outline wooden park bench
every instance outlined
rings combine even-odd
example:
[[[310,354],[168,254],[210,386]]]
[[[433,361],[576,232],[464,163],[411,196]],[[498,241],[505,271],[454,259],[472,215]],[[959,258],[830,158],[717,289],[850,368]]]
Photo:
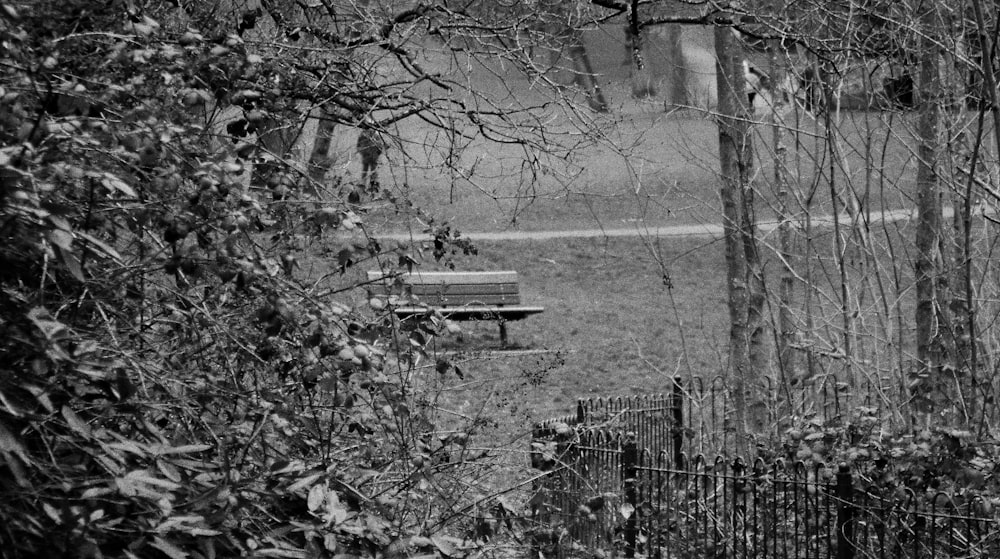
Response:
[[[521,305],[517,271],[477,272],[415,272],[386,277],[380,271],[368,271],[369,293],[376,296],[398,295],[401,302],[392,308],[393,312],[402,319],[427,312],[432,309],[438,311],[448,319],[461,321],[478,320],[495,320],[499,323],[501,345],[507,346],[507,322],[543,312],[543,307]]]

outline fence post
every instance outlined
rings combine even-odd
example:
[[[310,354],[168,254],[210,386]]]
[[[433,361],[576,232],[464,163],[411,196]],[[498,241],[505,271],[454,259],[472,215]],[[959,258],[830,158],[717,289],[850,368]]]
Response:
[[[747,557],[747,521],[742,524],[742,533],[738,535],[737,531],[740,527],[739,519],[745,517],[747,512],[745,491],[747,487],[746,468],[741,457],[736,457],[732,464],[733,491],[731,505],[732,510],[730,519],[732,532],[734,536],[732,545],[733,557],[741,556],[739,549],[740,542],[743,542],[743,551],[742,556]]]
[[[853,559],[855,550],[854,543],[854,500],[853,482],[850,467],[846,464],[841,464],[836,475],[836,495],[838,504],[836,525],[837,529],[837,559]]]
[[[682,378],[678,376],[673,378],[673,386],[671,398],[672,416],[672,450],[674,467],[679,468],[683,467],[683,404],[684,400],[682,382]]]
[[[622,476],[625,502],[629,504],[631,509],[631,514],[626,518],[624,534],[625,538],[625,558],[635,558],[638,529],[638,504],[637,485],[638,463],[638,451],[635,433],[629,432],[626,436],[622,450]]]

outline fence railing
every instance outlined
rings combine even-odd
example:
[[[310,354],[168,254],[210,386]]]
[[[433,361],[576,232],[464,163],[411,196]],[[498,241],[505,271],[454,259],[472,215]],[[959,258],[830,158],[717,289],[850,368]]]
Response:
[[[670,452],[675,456],[689,449],[685,447],[685,440],[691,441],[692,437],[684,431],[684,412],[691,409],[689,401],[683,391],[683,387],[677,378],[670,393],[626,398],[599,398],[578,400],[576,414],[546,420],[536,425],[533,438],[537,441],[558,439],[558,431],[566,426],[576,429],[584,427],[592,429],[598,428],[611,433],[633,433],[644,448],[656,453],[663,451]]]
[[[557,459],[545,483],[539,486],[531,505],[539,526],[533,543],[544,557],[569,557],[582,553],[667,558],[811,559],[910,558],[915,559],[1000,557],[1000,521],[979,498],[957,497],[943,493],[919,496],[906,489],[883,495],[862,489],[857,472],[846,466],[832,468],[819,464],[756,461],[749,465],[738,459],[706,459],[700,455],[677,462],[665,452],[655,455],[638,449],[634,438],[597,430],[583,433]]]
[[[735,428],[731,421],[733,414],[732,402],[725,380],[721,377],[684,379],[676,377],[671,379],[666,393],[625,398],[592,398],[579,400],[574,414],[554,418],[538,423],[535,427],[534,440],[552,440],[555,428],[564,425],[574,428],[601,428],[611,432],[634,433],[639,447],[656,454],[667,450],[675,459],[682,454],[727,455],[733,447]],[[769,395],[769,423],[779,429],[788,427],[781,419],[815,420],[822,424],[847,421],[849,415],[864,411],[874,422],[883,423],[893,420],[877,387],[870,383],[850,389],[828,378],[793,396],[782,396],[778,390],[767,387],[765,393]]]
[[[918,496],[904,489],[888,496],[861,490],[857,471],[814,464],[757,461],[749,465],[725,453],[731,446],[733,431],[728,424],[731,410],[727,391],[719,381],[673,381],[668,394],[628,398],[579,400],[575,414],[538,423],[532,443],[532,465],[548,473],[537,481],[531,506],[537,525],[534,541],[537,550],[546,557],[562,557],[595,552],[662,558],[878,558],[1000,557],[1000,521],[973,498],[953,498],[947,495]],[[863,407],[872,418],[884,417],[876,392],[848,391],[834,384],[819,386],[809,397],[783,405],[823,422],[845,421],[847,412]],[[710,461],[703,458],[707,450],[721,457]]]

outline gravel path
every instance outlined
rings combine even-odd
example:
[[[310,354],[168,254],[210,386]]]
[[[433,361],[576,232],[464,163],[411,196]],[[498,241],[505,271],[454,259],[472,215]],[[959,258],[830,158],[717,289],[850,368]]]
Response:
[[[720,237],[724,234],[722,224],[685,225],[646,227],[638,225],[631,227],[619,228],[539,231],[521,231],[513,230],[493,232],[462,232],[462,236],[474,241],[497,241],[546,240],[570,238],[599,238],[622,237]],[[893,210],[871,215],[871,223],[892,222],[916,218],[916,214],[914,210]],[[421,234],[399,233],[375,233],[375,238],[391,240],[407,240],[421,238]],[[775,220],[765,220],[758,223],[759,233],[766,234],[778,229],[779,222]],[[813,226],[828,227],[833,226],[833,216],[813,216],[812,220]],[[838,219],[842,225],[850,225],[852,220],[846,215]],[[952,214],[951,208],[944,208],[944,218],[950,218]],[[795,225],[801,228],[805,225],[799,220]]]

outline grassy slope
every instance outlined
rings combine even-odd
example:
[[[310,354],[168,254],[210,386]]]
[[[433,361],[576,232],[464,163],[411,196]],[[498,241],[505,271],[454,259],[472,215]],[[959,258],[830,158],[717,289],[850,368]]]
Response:
[[[495,324],[466,324],[465,343],[442,340],[442,348],[473,352],[460,356],[470,377],[452,404],[472,408],[488,386],[521,395],[511,404],[526,421],[570,412],[577,397],[648,393],[662,390],[672,374],[714,375],[724,371],[727,328],[722,244],[705,239],[672,239],[656,245],[674,285],[672,292],[664,288],[662,270],[644,241],[637,238],[479,244],[479,257],[457,259],[457,269],[514,269],[521,273],[524,302],[546,306],[547,312],[510,326],[512,342],[526,348],[552,350],[549,354],[515,357],[475,352],[498,346]],[[383,184],[430,213],[463,229],[480,231],[509,229],[540,230],[625,226],[638,222],[666,225],[719,222],[716,127],[710,119],[691,111],[668,116],[656,103],[631,101],[623,85],[622,50],[616,35],[591,36],[591,51],[596,68],[606,73],[606,91],[612,95],[612,114],[594,116],[604,120],[608,136],[631,148],[626,155],[604,147],[591,147],[576,156],[580,174],[563,182],[546,176],[529,190],[517,180],[524,154],[515,149],[472,143],[463,153],[463,163],[492,173],[474,185],[463,179],[452,180],[440,167],[441,155],[429,147],[439,132],[405,122],[398,128],[404,143],[390,151],[390,159],[382,173]],[[904,138],[889,138],[885,159],[866,165],[864,153],[856,148],[864,134],[857,130],[842,145],[851,165],[834,170],[839,185],[850,178],[866,208],[897,207],[910,203],[898,195],[886,199],[877,195],[880,177],[865,170],[885,168],[887,177],[908,179],[913,170]],[[820,214],[831,209],[829,189],[819,178],[812,193],[809,184],[828,168],[809,157],[812,143],[804,133],[791,161],[800,183],[800,202],[810,195],[811,210]],[[488,83],[513,97],[538,95],[524,79],[493,75]],[[375,212],[367,217],[373,231],[421,226],[403,216]],[[776,198],[767,184],[771,171],[765,167],[759,178],[760,218],[772,217]],[[343,168],[352,173],[356,163],[349,158],[353,131],[345,131],[338,140]],[[845,113],[844,123],[876,123],[899,115]],[[823,133],[813,120],[805,118],[796,125],[811,133]],[[769,133],[764,127],[759,150],[766,158]],[[824,250],[833,248],[828,236],[819,240]],[[402,147],[411,159],[399,166]]]
[[[584,148],[564,161],[558,160],[554,174],[543,174],[531,183],[524,150],[518,146],[500,146],[475,139],[458,154],[458,166],[476,170],[479,176],[473,181],[446,172],[443,132],[417,122],[403,121],[395,130],[402,141],[387,153],[388,162],[381,175],[383,184],[393,192],[464,230],[541,230],[603,226],[616,227],[640,221],[659,225],[718,222],[717,131],[709,111],[663,112],[663,98],[637,101],[630,98],[624,52],[617,28],[595,30],[588,34],[589,52],[613,111],[608,114],[583,113],[601,127],[605,135],[603,144]],[[906,200],[871,195],[882,178],[874,170],[885,168],[890,178],[911,178],[913,170],[912,144],[905,133],[885,139],[888,121],[900,132],[909,128],[908,117],[886,113],[842,113],[839,126],[847,131],[839,147],[847,164],[829,166],[830,155],[817,150],[816,136],[825,134],[825,128],[810,116],[794,112],[787,115],[789,126],[801,133],[784,140],[794,154],[788,161],[793,179],[801,185],[797,190],[817,214],[832,209],[826,178],[832,172],[840,186],[849,180],[868,208],[900,207]],[[546,98],[542,88],[507,68],[486,68],[475,77],[480,87],[491,92],[495,104],[515,106],[522,100],[537,102]],[[776,196],[768,184],[774,174],[770,155],[771,129],[762,124],[766,114],[761,107],[757,141],[759,158],[758,186],[762,219],[773,216]],[[686,55],[693,77],[709,87],[713,81],[710,44],[704,36],[689,33]],[[353,131],[347,130],[340,140],[341,161],[348,173],[357,173],[352,159]],[[651,72],[661,80],[666,71],[656,53],[663,48],[654,34],[648,46]],[[379,216],[385,227],[396,230],[413,225],[397,215]],[[885,143],[884,154],[867,155],[861,147],[868,136],[876,146]],[[453,73],[455,61],[427,60],[426,66]],[[548,126],[553,130],[572,131],[569,122],[553,114]]]
[[[571,412],[577,398],[610,395],[649,394],[667,389],[669,378],[678,373],[722,371],[725,326],[724,281],[720,274],[704,273],[717,267],[721,259],[721,245],[704,240],[674,240],[659,245],[659,251],[673,284],[672,292],[664,286],[661,267],[641,239],[571,239],[541,242],[479,243],[480,256],[457,261],[458,269],[515,269],[521,276],[523,302],[545,306],[546,312],[509,325],[511,341],[514,347],[547,351],[540,355],[519,356],[493,351],[499,349],[498,331],[494,323],[463,323],[463,340],[441,340],[441,350],[458,351],[457,360],[472,359],[465,368],[473,380],[496,386],[521,387],[526,383],[534,385],[520,398],[525,418],[538,419]]]

